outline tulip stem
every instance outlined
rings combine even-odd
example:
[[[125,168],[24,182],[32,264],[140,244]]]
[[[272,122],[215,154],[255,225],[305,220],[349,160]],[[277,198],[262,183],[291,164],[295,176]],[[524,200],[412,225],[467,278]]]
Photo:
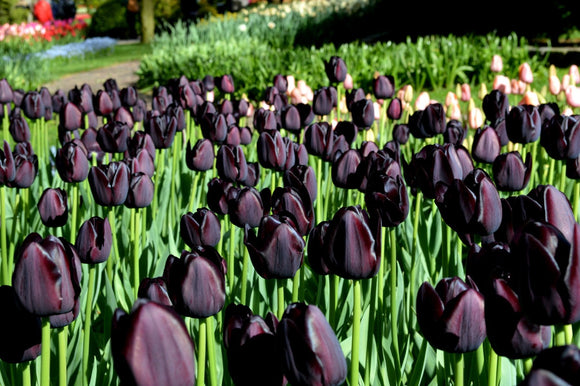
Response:
[[[397,243],[396,228],[392,227],[390,230],[390,252],[391,250],[390,261],[391,269],[390,273],[391,295],[390,293],[391,307],[391,332],[395,357],[394,359],[397,366],[400,366],[399,346],[398,341],[397,304],[397,298],[396,294],[397,286],[397,262],[396,247]]]
[[[50,356],[51,350],[50,333],[51,333],[49,317],[42,317],[41,342],[41,386],[50,386]]]
[[[249,265],[249,252],[247,248],[243,248],[244,252],[243,257],[242,269],[241,286],[240,303],[244,305],[246,305],[247,295],[247,280]]]
[[[235,246],[235,236],[234,238],[235,225],[230,221],[228,222],[229,226],[229,254],[227,261],[227,272],[229,288],[231,294],[233,295],[233,290],[235,275],[235,252],[237,249]]]
[[[22,379],[22,385],[25,386],[32,386],[31,377],[30,365],[31,363],[32,362],[28,361],[24,363],[23,362]]]
[[[1,215],[0,224],[0,244],[1,254],[2,262],[1,260],[3,278],[3,282],[6,286],[11,284],[10,265],[8,258],[7,240],[6,205],[6,188],[4,184],[0,188],[0,200],[1,210],[0,217]]]
[[[457,386],[463,386],[464,384],[464,355],[461,353],[457,353],[456,355],[455,353],[454,370],[454,377],[455,381],[454,385]]]
[[[351,372],[350,385],[355,386],[359,384],[359,353],[360,333],[361,311],[361,285],[360,280],[353,280],[353,326],[352,339],[351,362]]]
[[[67,327],[65,326],[60,328],[58,332],[59,366],[59,386],[65,386],[68,384],[67,381]]]
[[[72,183],[71,202],[71,211],[70,234],[70,239],[69,239],[71,243],[75,243],[77,226],[78,200],[78,191],[79,191],[77,183]]]
[[[291,299],[292,303],[298,302],[299,294],[300,283],[301,273],[303,270],[302,266],[296,273],[293,278],[292,298]]]
[[[215,330],[213,320],[213,316],[209,316],[211,317],[206,318],[207,326],[206,325],[207,335],[207,353],[209,370],[209,374],[210,386],[217,386],[217,381],[215,347]]]
[[[207,323],[207,319],[200,319],[199,330],[199,335],[197,369],[197,380],[196,384],[199,386],[204,386],[205,384],[206,347],[207,331],[206,333]]]
[[[277,314],[279,319],[281,319],[284,312],[285,306],[285,296],[284,292],[285,288],[284,284],[285,284],[284,279],[277,279],[278,281],[277,296],[278,294]]]
[[[330,300],[329,309],[329,322],[335,329],[335,315],[337,304],[338,299],[337,298],[337,290],[339,278],[337,275],[330,274],[329,278],[330,282],[330,297],[329,302]]]
[[[497,384],[497,378],[498,360],[498,356],[495,351],[491,348],[489,359],[489,363],[488,386],[496,386]]]
[[[133,250],[133,284],[134,294],[135,300],[138,296],[138,292],[140,281],[139,253],[140,229],[141,228],[140,221],[140,215],[139,208],[135,208],[132,212],[132,215],[131,219],[133,223],[132,226]]]
[[[573,343],[573,337],[574,339],[572,326],[571,324],[567,324],[563,327],[564,329],[565,338],[566,342],[566,345],[569,345]]]
[[[580,203],[580,180],[576,180],[574,183],[574,191],[573,198],[574,196],[573,203],[573,208],[576,220],[580,221],[579,207]]]
[[[112,280],[113,272],[113,267],[114,263],[120,263],[119,255],[117,237],[116,220],[115,211],[115,207],[109,207],[108,213],[108,217],[111,228],[112,238],[112,243],[113,259],[109,258],[107,261],[107,273],[110,280]]]
[[[189,208],[189,212],[194,212],[196,205],[196,200],[198,188],[200,176],[202,172],[197,171],[199,172],[195,172],[191,191],[190,192],[188,210]]]
[[[415,299],[415,282],[418,248],[418,231],[419,219],[421,212],[422,201],[423,195],[419,190],[416,195],[414,203],[415,207],[415,212],[413,220],[413,233],[412,250],[411,259],[412,259],[410,275],[409,292],[408,296],[412,299]],[[406,307],[407,311],[407,320],[411,320],[411,307]],[[410,300],[408,304],[413,304]]]
[[[85,307],[85,323],[83,339],[83,357],[82,362],[83,366],[82,368],[85,373],[85,377],[86,384],[89,384],[90,377],[89,364],[90,340],[92,317],[92,304],[93,300],[94,292],[96,269],[96,265],[91,264],[88,266],[89,274],[89,278],[88,282],[87,295]]]

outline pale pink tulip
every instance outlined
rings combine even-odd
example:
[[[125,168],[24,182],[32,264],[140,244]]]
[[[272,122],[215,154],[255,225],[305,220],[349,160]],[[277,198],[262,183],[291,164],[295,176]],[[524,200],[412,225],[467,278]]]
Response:
[[[453,92],[449,91],[446,96],[445,102],[445,106],[448,107],[452,105],[452,104],[456,104],[458,103],[458,99],[456,94]]]
[[[422,91],[418,96],[415,102],[415,109],[418,110],[423,110],[429,105],[431,101],[428,92],[424,91]]]
[[[374,102],[373,104],[374,110],[374,118],[375,120],[379,120],[381,115],[381,107],[379,103],[378,102]]]
[[[551,75],[549,78],[549,87],[550,93],[554,95],[558,95],[562,89],[562,86],[559,78],[555,75]]]
[[[514,94],[521,95],[525,92],[527,83],[517,79],[512,79],[511,82],[511,93]]]
[[[504,93],[505,94],[511,94],[511,83],[510,79],[506,76],[502,75],[496,75],[493,85],[493,89],[498,90]]]
[[[565,89],[566,101],[569,106],[573,108],[578,107],[580,107],[580,87],[578,87],[574,85],[570,85]]]
[[[286,76],[287,84],[287,88],[286,93],[291,96],[291,92],[296,88],[296,81],[294,76],[292,75],[288,75]]]
[[[461,100],[465,102],[469,101],[471,98],[471,89],[469,84],[465,83],[461,85]]]
[[[482,126],[484,122],[484,117],[483,113],[481,109],[477,107],[473,107],[468,113],[468,123],[470,128],[472,129],[476,129]]]
[[[303,99],[306,99],[302,94],[299,89],[300,88],[295,87],[290,94],[291,102],[292,104],[296,104],[303,103]]]
[[[449,119],[455,119],[461,121],[462,121],[462,113],[458,102],[450,104],[447,108],[446,115]]]
[[[561,114],[566,116],[570,116],[574,114],[574,112],[569,106],[565,106],[563,110],[562,109]]]
[[[503,62],[501,56],[497,55],[493,55],[490,68],[492,72],[501,72],[503,69]]]
[[[351,90],[354,88],[352,76],[348,73],[347,73],[346,77],[343,82],[343,85],[346,90]]]
[[[571,65],[569,69],[569,73],[571,78],[571,81],[575,84],[580,83],[580,76],[579,69],[577,65],[573,64],[574,65]]]
[[[526,61],[519,66],[519,79],[523,82],[530,84],[533,82],[533,74],[530,66]]]
[[[535,92],[530,91],[526,91],[522,99],[519,103],[519,105],[533,105],[537,106],[540,104],[538,96]]]
[[[562,81],[561,90],[565,90],[572,84],[570,75],[568,74],[564,74],[562,78]]]

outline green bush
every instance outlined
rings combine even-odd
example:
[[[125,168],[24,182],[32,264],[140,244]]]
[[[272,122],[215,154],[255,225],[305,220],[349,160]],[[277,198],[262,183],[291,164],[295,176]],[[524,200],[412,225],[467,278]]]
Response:
[[[127,38],[131,35],[129,26],[126,19],[126,7],[119,0],[110,0],[99,6],[92,17],[87,36],[91,37],[100,36],[105,36],[122,39]]]

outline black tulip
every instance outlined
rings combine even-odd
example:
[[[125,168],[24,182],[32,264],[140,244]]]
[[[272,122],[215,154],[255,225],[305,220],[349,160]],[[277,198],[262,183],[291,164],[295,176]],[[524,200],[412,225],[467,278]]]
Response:
[[[112,245],[112,230],[108,219],[95,216],[85,221],[78,230],[75,245],[77,251],[81,262],[87,264],[97,264],[106,261],[109,257]]]
[[[244,187],[235,193],[230,195],[228,202],[228,212],[230,220],[233,224],[244,229],[247,224],[251,229],[259,226],[263,216],[267,215],[270,208],[270,192],[269,188],[259,191],[253,187]]]
[[[472,152],[472,156],[475,161],[489,164],[493,163],[496,158],[500,153],[501,147],[500,139],[495,130],[490,126],[485,126],[477,129],[473,137]]]
[[[122,205],[126,200],[129,188],[129,168],[124,162],[113,162],[109,164],[91,167],[88,178],[90,188],[96,203],[103,206],[113,206]]]
[[[575,159],[580,156],[580,116],[572,116],[558,115],[546,120],[542,126],[540,137],[540,143],[551,158],[558,160]]]
[[[524,144],[536,141],[540,138],[542,124],[539,112],[538,107],[533,105],[520,105],[512,107],[505,119],[507,135],[511,142]]]
[[[165,280],[161,277],[154,278],[144,278],[140,283],[138,290],[138,298],[142,298],[150,300],[160,304],[165,305],[171,307],[172,303],[170,298]]]
[[[375,98],[380,99],[388,99],[392,98],[395,92],[395,86],[394,77],[390,75],[378,75],[373,82],[373,91]]]
[[[42,222],[46,227],[61,227],[65,225],[68,219],[68,204],[67,195],[65,190],[58,188],[46,188],[39,199],[37,206]]]
[[[337,56],[332,56],[329,60],[324,62],[325,70],[327,76],[331,84],[334,84],[342,82],[345,80],[347,73],[347,68],[345,63],[343,59]]]
[[[183,215],[180,220],[180,235],[185,244],[192,248],[201,245],[201,246],[206,245],[214,247],[218,244],[221,237],[221,227],[219,219],[214,212],[207,208],[198,208],[195,213],[189,212]]]
[[[489,121],[491,125],[495,127],[496,123],[506,118],[510,110],[510,106],[508,96],[500,90],[495,89],[491,91],[491,92],[484,96],[482,103],[482,109],[486,117],[487,121]]]
[[[498,190],[515,192],[524,189],[528,184],[530,178],[532,167],[532,159],[530,153],[527,153],[525,163],[523,160],[520,153],[514,150],[513,152],[503,153],[497,156],[492,165],[493,178]]]

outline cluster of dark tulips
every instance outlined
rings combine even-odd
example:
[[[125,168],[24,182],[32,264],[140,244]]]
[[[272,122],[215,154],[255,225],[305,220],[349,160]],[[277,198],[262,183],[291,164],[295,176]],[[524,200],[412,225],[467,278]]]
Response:
[[[0,359],[9,363],[24,363],[19,380],[28,385],[32,378],[29,362],[41,355],[40,384],[51,384],[51,328],[58,331],[56,354],[60,385],[74,376],[81,383],[113,381],[112,367],[122,384],[219,384],[217,351],[235,384],[337,385],[345,382],[371,384],[373,366],[390,367],[388,383],[414,383],[426,368],[409,375],[404,356],[425,357],[427,345],[410,354],[410,340],[399,336],[418,327],[421,336],[436,350],[448,352],[455,384],[464,383],[463,353],[475,351],[469,376],[498,385],[502,358],[526,359],[521,384],[575,383],[580,362],[573,324],[580,320],[580,227],[576,219],[579,191],[580,169],[580,117],[561,114],[557,103],[511,106],[507,94],[494,89],[481,100],[487,123],[470,133],[459,119],[447,119],[444,105],[434,102],[413,112],[410,93],[398,96],[392,76],[376,75],[371,95],[359,88],[344,87],[348,69],[342,58],[334,57],[324,64],[330,85],[314,90],[312,102],[290,102],[288,77],[276,74],[260,108],[234,96],[234,80],[228,75],[191,80],[183,76],[155,89],[150,109],[132,86],[120,90],[111,78],[96,93],[87,85],[64,92],[13,90],[5,80],[0,82],[4,144],[0,156],[1,227],[0,302],[10,317],[0,319]],[[439,249],[422,249],[419,227],[439,216],[445,230]],[[81,354],[73,367],[66,361],[70,331]],[[349,329],[351,351],[346,358],[335,331]],[[46,146],[55,127],[59,145],[53,151]],[[143,248],[153,248],[153,262],[144,262]],[[427,280],[416,290],[418,276],[438,281],[434,288]],[[412,236],[403,247],[400,237],[410,230]],[[361,339],[366,339],[366,354],[360,355]],[[215,347],[216,335],[221,335],[224,347]],[[448,371],[440,362],[434,376]],[[376,118],[376,100],[384,106]],[[361,335],[362,316],[369,327]],[[272,310],[260,316],[251,310]]]

